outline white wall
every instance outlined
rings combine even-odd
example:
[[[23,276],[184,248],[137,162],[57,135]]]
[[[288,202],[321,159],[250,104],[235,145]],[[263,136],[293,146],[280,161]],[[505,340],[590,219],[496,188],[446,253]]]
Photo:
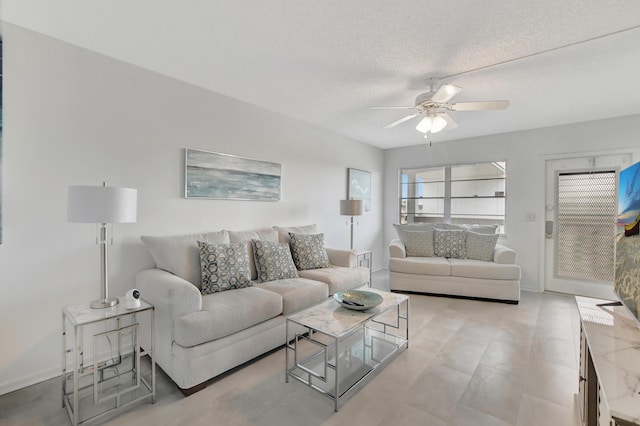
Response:
[[[259,226],[319,224],[330,247],[349,247],[349,233],[345,217],[339,216],[339,200],[346,197],[347,167],[372,171],[372,210],[360,218],[355,235],[355,248],[373,250],[374,268],[384,267],[384,242],[381,234],[383,151],[201,89],[7,24],[3,26],[4,48],[4,189],[3,196],[4,238],[0,251],[0,394],[60,374],[61,307],[86,302],[99,297],[99,267],[94,225],[66,223],[66,192],[69,184],[110,184],[138,188],[138,223],[116,225],[115,245],[110,248],[111,294],[120,295],[133,286],[134,273],[154,264],[138,237],[142,235],[161,235],[224,229],[241,230]],[[282,201],[276,202],[197,200],[183,198],[183,149],[187,147],[282,163]]]
[[[580,157],[597,153],[616,152],[628,152],[633,154],[633,162],[640,161],[640,114],[611,119],[453,141],[434,144],[430,147],[422,145],[385,151],[384,194],[384,234],[386,243],[397,237],[391,224],[398,222],[397,210],[399,194],[398,175],[399,169],[426,166],[440,166],[450,164],[465,164],[507,160],[507,179],[506,228],[507,236],[502,242],[516,250],[522,271],[521,285],[523,289],[542,291],[544,287],[542,270],[544,263],[545,163],[548,158]],[[527,213],[533,213],[537,217],[534,222],[527,221]]]

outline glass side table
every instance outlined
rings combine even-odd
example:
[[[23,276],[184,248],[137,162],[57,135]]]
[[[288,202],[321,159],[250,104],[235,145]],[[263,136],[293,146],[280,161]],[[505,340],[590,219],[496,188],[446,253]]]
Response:
[[[125,302],[110,308],[98,309],[91,309],[89,303],[65,307],[62,311],[62,405],[66,409],[72,424],[76,426],[90,420],[95,420],[129,405],[148,399],[155,404],[156,392],[154,346],[155,348],[154,306],[141,299],[141,307],[127,310]],[[140,358],[147,354],[151,359],[150,367],[141,365]],[[70,340],[66,327],[70,326]]]
[[[365,267],[369,269],[370,275],[369,283],[369,287],[371,287],[372,271],[372,252],[364,250],[356,250],[356,266],[361,267]]]

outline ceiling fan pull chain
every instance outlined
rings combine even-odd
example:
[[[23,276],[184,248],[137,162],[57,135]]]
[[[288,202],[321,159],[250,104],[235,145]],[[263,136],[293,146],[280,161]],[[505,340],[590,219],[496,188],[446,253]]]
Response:
[[[427,139],[428,145],[430,147],[432,147],[432,141],[430,137],[431,133],[432,132],[428,131],[424,133],[424,138]]]

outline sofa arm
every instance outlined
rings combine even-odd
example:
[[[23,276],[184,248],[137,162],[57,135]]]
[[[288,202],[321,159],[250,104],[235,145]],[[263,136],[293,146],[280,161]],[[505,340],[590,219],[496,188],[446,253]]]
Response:
[[[496,244],[494,251],[494,255],[493,262],[499,264],[516,264],[516,252],[512,249],[502,245]]]
[[[165,312],[169,314],[172,320],[192,312],[196,312],[202,310],[202,297],[199,289],[189,282],[169,272],[159,269],[151,269],[138,272],[135,277],[136,288],[139,289],[142,298],[154,305],[159,314]]]
[[[405,258],[406,256],[406,251],[404,243],[399,239],[394,239],[390,242],[389,247],[389,257],[392,258]]]
[[[356,253],[354,250],[338,249],[330,248],[325,248],[331,265],[343,267],[353,268],[357,266],[357,262]]]

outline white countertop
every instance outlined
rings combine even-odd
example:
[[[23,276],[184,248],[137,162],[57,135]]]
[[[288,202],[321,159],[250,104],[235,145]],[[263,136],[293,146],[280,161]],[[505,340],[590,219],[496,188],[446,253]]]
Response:
[[[596,372],[604,394],[611,416],[636,424],[640,424],[640,324],[624,306],[605,306],[612,301],[576,296],[576,301]]]

